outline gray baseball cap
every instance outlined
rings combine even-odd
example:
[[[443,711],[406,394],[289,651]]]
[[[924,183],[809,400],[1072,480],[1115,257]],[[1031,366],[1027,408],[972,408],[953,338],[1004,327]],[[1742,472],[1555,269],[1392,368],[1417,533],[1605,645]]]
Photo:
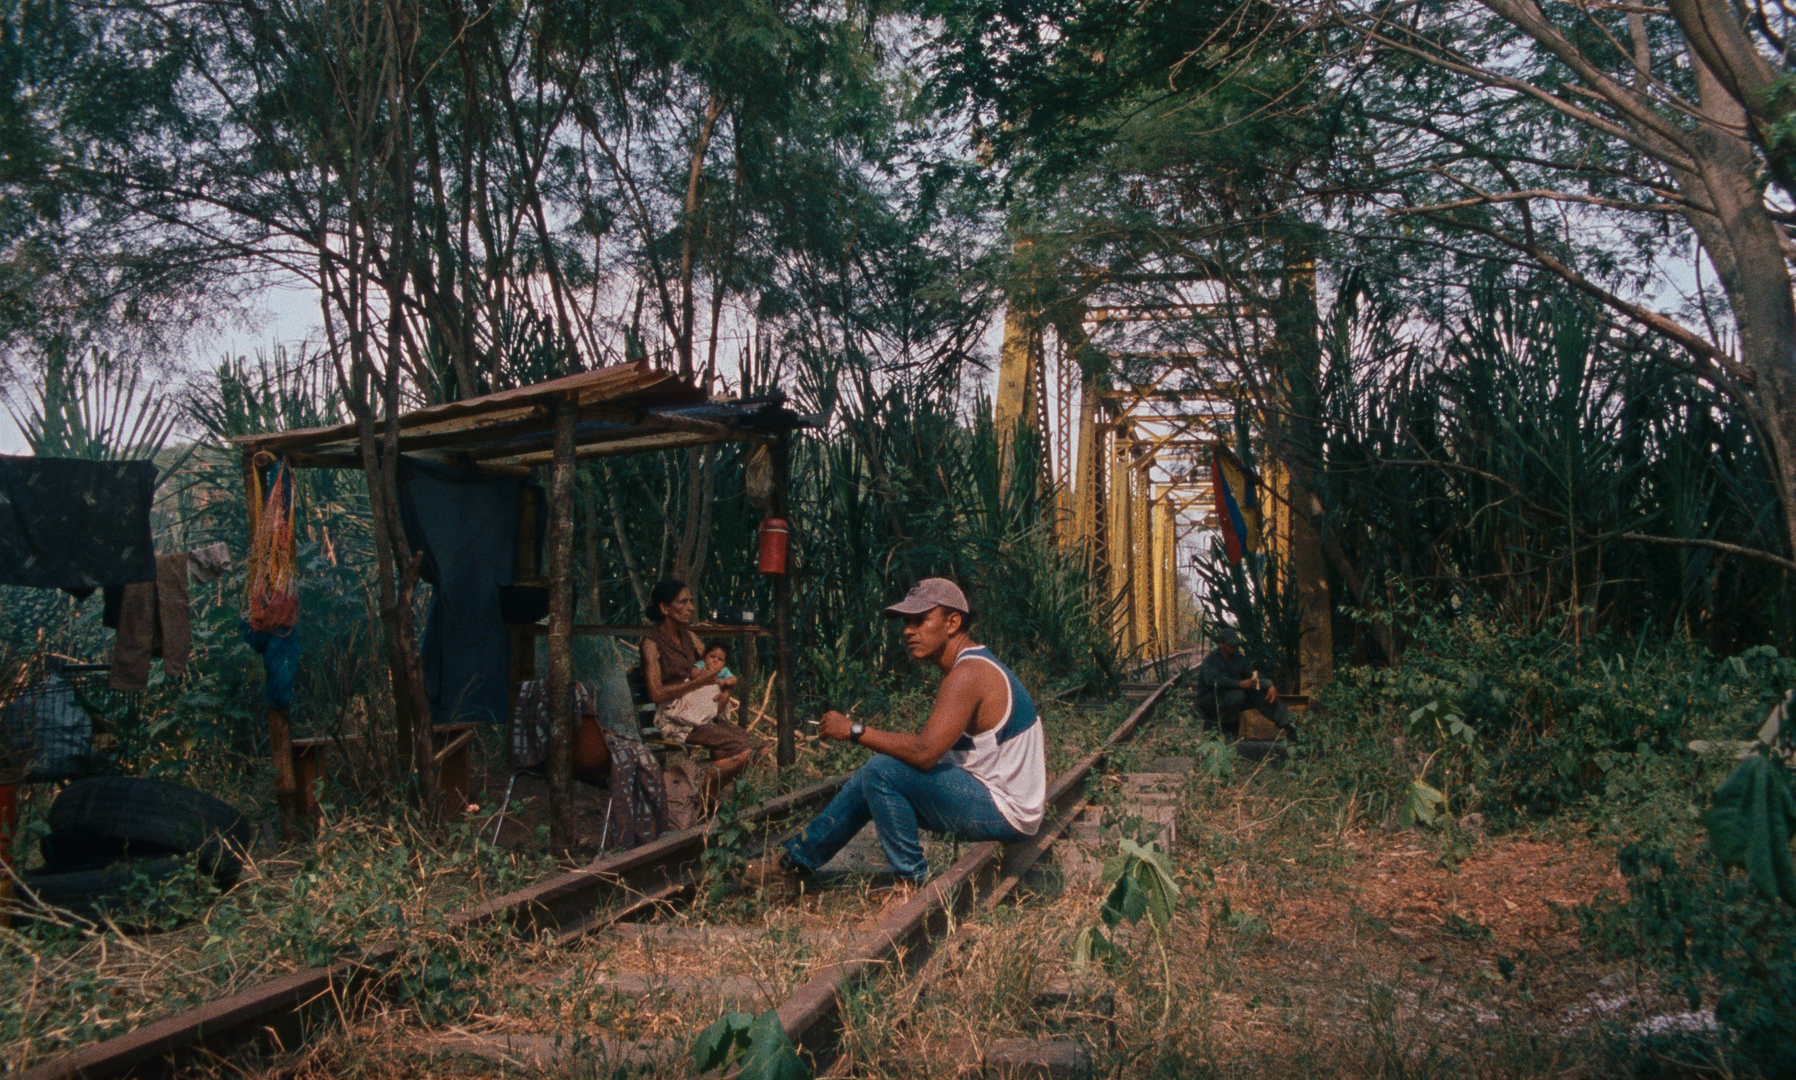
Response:
[[[1215,642],[1240,647],[1244,641],[1241,636],[1233,627],[1226,625],[1218,625],[1211,630],[1211,637]]]
[[[902,600],[883,609],[883,614],[889,618],[898,618],[908,615],[921,614],[939,606],[967,615],[972,610],[963,591],[953,581],[938,577],[922,579]]]

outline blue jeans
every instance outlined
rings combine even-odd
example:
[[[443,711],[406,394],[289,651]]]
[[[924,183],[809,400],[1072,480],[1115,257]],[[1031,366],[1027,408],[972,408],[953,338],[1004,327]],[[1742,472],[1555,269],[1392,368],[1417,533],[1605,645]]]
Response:
[[[817,818],[784,847],[788,858],[801,872],[812,873],[828,862],[870,820],[876,824],[880,843],[896,876],[917,880],[925,879],[930,873],[920,840],[919,827],[973,841],[996,840],[1011,842],[1027,838],[1005,819],[982,782],[956,765],[941,762],[925,772],[886,755],[878,754],[856,771]]]

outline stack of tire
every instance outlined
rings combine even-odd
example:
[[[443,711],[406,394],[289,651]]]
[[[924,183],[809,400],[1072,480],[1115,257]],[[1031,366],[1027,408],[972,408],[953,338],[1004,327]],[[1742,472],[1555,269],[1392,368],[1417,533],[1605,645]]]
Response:
[[[149,929],[179,920],[179,909],[145,909],[145,896],[169,896],[168,882],[192,883],[194,889],[228,890],[237,883],[253,831],[244,816],[221,800],[173,783],[133,777],[97,777],[73,781],[56,797],[47,814],[48,831],[39,844],[45,862],[41,869],[24,871],[19,878],[41,911],[54,916],[53,908],[91,922],[107,917],[126,929]]]

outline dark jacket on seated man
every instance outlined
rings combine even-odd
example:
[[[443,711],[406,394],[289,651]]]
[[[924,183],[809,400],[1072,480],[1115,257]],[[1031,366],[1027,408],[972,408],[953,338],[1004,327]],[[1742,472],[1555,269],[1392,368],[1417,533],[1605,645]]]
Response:
[[[1253,664],[1241,651],[1241,638],[1231,627],[1221,627],[1215,631],[1217,644],[1200,665],[1195,678],[1194,703],[1200,715],[1216,722],[1226,737],[1238,735],[1240,714],[1247,709],[1257,710],[1295,739],[1296,731],[1287,708],[1271,681],[1262,675],[1257,689],[1252,686],[1255,670]]]

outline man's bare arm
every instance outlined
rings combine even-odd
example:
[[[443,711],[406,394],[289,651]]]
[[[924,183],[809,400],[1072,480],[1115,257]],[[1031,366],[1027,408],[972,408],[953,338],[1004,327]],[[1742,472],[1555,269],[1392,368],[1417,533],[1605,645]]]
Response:
[[[972,728],[983,704],[990,701],[995,709],[1003,701],[1004,675],[989,664],[976,663],[953,668],[945,675],[930,716],[920,732],[913,734],[867,729],[860,740],[861,745],[900,760],[920,770],[931,769],[960,737]],[[851,721],[842,713],[833,710],[824,714],[820,722],[821,733],[828,739],[848,740]]]

